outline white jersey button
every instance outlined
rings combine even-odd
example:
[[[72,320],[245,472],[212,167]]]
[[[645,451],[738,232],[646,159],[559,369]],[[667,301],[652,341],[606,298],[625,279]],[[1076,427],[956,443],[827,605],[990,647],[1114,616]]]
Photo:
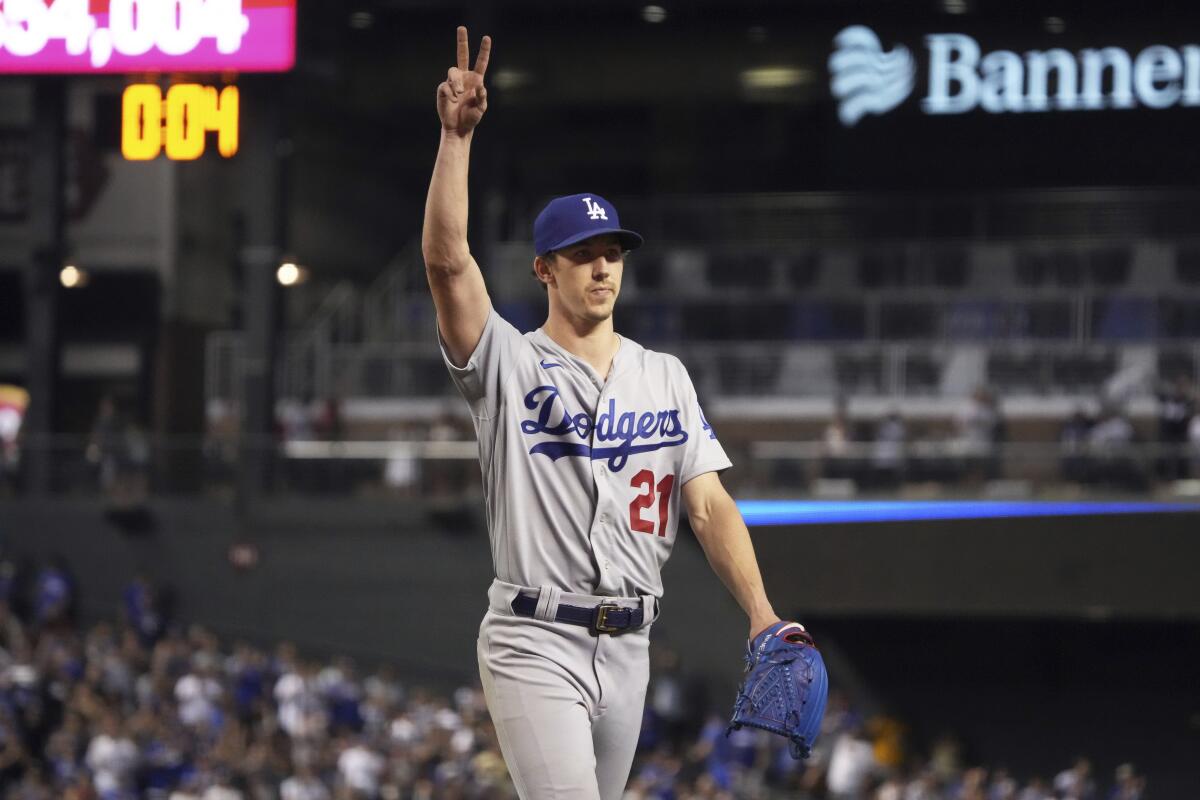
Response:
[[[607,524],[609,520],[609,516],[605,513],[599,514],[599,521],[602,523]]]

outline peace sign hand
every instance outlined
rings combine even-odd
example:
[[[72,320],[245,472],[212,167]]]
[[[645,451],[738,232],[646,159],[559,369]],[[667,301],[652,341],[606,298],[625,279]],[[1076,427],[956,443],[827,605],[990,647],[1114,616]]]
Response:
[[[492,44],[490,36],[483,36],[473,70],[468,68],[469,58],[468,31],[460,25],[457,29],[457,65],[448,69],[447,80],[440,84],[437,91],[437,107],[444,131],[461,136],[469,134],[480,121],[487,108],[487,95],[483,80],[488,64]]]

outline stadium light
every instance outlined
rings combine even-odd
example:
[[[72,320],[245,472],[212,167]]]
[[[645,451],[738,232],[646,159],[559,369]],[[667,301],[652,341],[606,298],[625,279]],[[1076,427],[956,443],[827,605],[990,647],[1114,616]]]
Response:
[[[277,270],[276,277],[279,284],[286,287],[294,286],[305,282],[308,277],[308,270],[291,261],[288,261],[281,264]]]
[[[642,17],[645,22],[655,24],[665,21],[667,13],[664,7],[657,5],[647,5],[642,8]]]
[[[495,87],[505,91],[516,90],[528,85],[533,82],[533,75],[527,71],[511,68],[505,68],[497,71],[492,81]]]
[[[60,272],[59,278],[62,286],[69,289],[82,288],[87,285],[89,276],[85,271],[72,264],[69,264],[64,266]]]
[[[743,88],[751,90],[764,90],[792,88],[812,79],[812,71],[794,67],[761,67],[742,71],[740,77]]]

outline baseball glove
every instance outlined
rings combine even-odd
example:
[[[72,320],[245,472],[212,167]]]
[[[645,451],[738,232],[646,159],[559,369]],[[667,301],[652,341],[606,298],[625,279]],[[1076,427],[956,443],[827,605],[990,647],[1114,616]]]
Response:
[[[725,735],[743,726],[756,727],[785,737],[789,740],[792,757],[799,759],[807,758],[819,732],[827,701],[828,679],[823,660],[812,638],[801,624],[794,622],[777,622],[748,642],[746,658],[746,671],[735,702],[731,722]]]

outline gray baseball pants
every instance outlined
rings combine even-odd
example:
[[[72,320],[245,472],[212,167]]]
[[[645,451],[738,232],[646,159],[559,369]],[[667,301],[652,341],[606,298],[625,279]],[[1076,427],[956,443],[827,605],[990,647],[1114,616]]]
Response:
[[[585,627],[552,621],[558,603],[592,607],[603,600],[627,607],[642,606],[652,621],[658,605],[652,597],[620,599],[562,593],[552,589],[528,589],[496,580],[489,591],[489,609],[481,624],[477,649],[482,686],[506,763],[522,800],[619,800],[624,793],[640,731],[649,672],[648,654],[649,626],[617,635],[594,635]],[[510,603],[520,590],[539,596],[537,619],[513,615]]]

